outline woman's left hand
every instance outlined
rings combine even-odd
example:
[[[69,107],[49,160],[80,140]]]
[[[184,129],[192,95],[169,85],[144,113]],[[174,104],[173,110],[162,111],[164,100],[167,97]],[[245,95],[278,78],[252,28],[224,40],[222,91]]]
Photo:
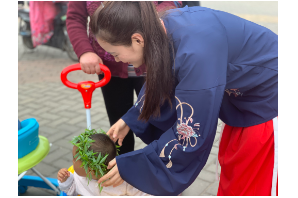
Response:
[[[112,169],[109,172],[98,180],[98,183],[105,181],[105,182],[101,184],[101,186],[106,187],[113,185],[113,187],[116,187],[122,184],[124,181],[121,177],[117,167],[116,158],[115,158],[109,162],[107,169]]]

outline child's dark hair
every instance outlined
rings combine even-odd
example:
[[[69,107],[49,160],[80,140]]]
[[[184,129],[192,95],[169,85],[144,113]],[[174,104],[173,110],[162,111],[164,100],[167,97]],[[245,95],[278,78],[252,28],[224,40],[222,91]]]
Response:
[[[90,151],[93,150],[93,152],[97,152],[98,154],[94,155],[97,157],[100,152],[103,157],[106,154],[108,154],[108,156],[106,160],[106,165],[113,159],[116,157],[117,153],[116,147],[114,142],[108,136],[104,134],[94,134],[90,136],[90,139],[95,140],[95,142],[92,142],[90,147],[89,148]]]

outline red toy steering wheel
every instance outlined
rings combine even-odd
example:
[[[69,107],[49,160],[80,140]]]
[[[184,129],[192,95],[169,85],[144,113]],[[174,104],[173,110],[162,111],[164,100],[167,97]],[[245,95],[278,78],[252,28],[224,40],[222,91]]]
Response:
[[[81,92],[84,102],[85,107],[86,109],[90,109],[91,107],[91,102],[92,94],[95,89],[99,87],[105,86],[110,80],[111,78],[111,74],[109,68],[102,64],[99,64],[101,71],[103,71],[104,75],[104,78],[98,82],[96,83],[95,83],[92,81],[86,81],[80,82],[77,84],[68,81],[67,77],[68,73],[77,70],[81,70],[81,68],[80,63],[76,63],[78,64],[71,65],[63,69],[61,73],[61,80],[64,85],[70,88],[75,89],[76,89]]]

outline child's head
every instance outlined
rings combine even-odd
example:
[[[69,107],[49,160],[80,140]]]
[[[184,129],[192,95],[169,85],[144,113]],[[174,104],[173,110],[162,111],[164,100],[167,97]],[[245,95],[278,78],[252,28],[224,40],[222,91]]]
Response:
[[[104,164],[107,165],[111,160],[115,158],[117,154],[117,150],[115,144],[108,136],[104,134],[98,133],[99,134],[94,134],[89,137],[90,139],[95,141],[90,143],[90,147],[86,150],[91,151],[93,151],[94,155],[93,160],[98,158],[99,153],[103,156],[108,155],[106,159]],[[73,146],[73,152],[72,150],[73,156],[73,167],[76,173],[80,176],[86,177],[86,172],[84,167],[81,167],[82,163],[81,159],[77,160],[77,157],[74,156],[78,153],[78,148],[77,146]],[[95,172],[91,170],[92,179],[97,179],[101,178],[99,173],[97,178]],[[93,158],[88,158],[87,160],[91,161],[92,159]],[[90,166],[89,168],[88,166],[89,170],[88,173],[90,170]]]

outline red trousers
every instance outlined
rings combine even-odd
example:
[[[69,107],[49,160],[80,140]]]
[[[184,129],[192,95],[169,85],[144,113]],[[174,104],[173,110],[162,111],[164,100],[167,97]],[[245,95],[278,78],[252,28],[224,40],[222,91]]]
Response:
[[[223,131],[219,147],[218,159],[221,166],[220,182],[217,196],[270,196],[272,191],[272,184],[276,190],[276,195],[278,195],[277,190],[277,183],[273,178],[273,170],[275,170],[275,175],[277,175],[277,146],[277,138],[275,144],[274,137],[274,132],[273,119],[265,123],[249,127],[234,127],[225,125]],[[276,127],[277,125],[277,119],[276,121]],[[277,182],[277,176],[275,177]]]

